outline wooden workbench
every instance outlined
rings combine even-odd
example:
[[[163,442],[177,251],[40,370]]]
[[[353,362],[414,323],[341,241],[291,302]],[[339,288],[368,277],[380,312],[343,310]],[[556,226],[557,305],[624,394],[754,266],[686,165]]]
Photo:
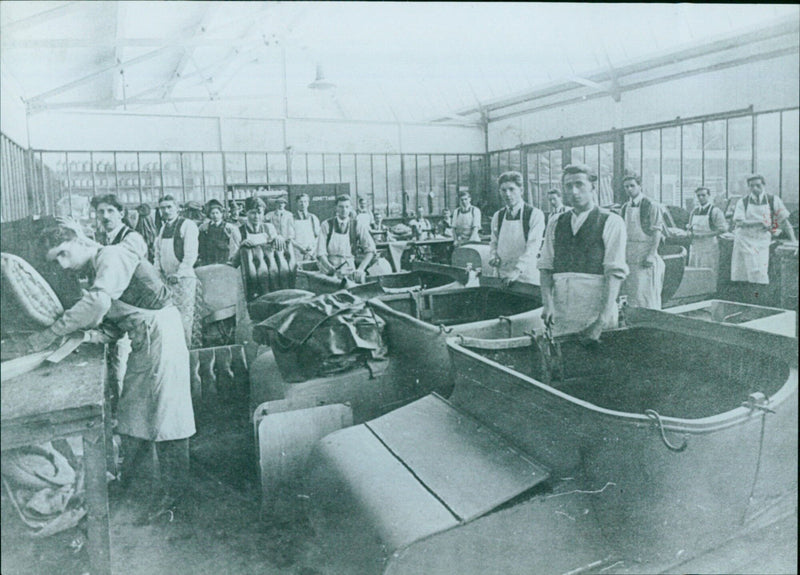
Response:
[[[88,514],[88,552],[93,575],[110,575],[110,545],[108,499],[106,479],[106,441],[104,408],[105,368],[103,345],[84,344],[57,365],[46,364],[35,370],[4,382],[0,388],[2,399],[0,408],[1,450],[5,450],[45,442],[63,437],[80,435],[83,440],[87,510]]]

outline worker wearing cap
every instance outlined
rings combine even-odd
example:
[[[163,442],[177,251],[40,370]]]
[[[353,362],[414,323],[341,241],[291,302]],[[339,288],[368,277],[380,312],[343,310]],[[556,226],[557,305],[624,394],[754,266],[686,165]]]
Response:
[[[224,221],[224,212],[222,203],[218,200],[212,199],[206,203],[206,213],[209,219],[199,226],[199,259],[200,265],[220,264],[228,263],[238,251],[241,240],[241,234],[238,228],[232,224]]]
[[[627,237],[626,257],[630,272],[621,289],[621,293],[627,297],[628,306],[661,310],[661,295],[665,271],[665,264],[657,251],[662,238],[663,220],[661,206],[647,198],[642,193],[640,176],[627,171],[623,177],[623,188],[630,198],[621,208],[621,215],[625,221]]]
[[[367,227],[360,227],[356,225],[355,218],[351,217],[351,202],[348,195],[339,195],[336,200],[336,216],[322,222],[317,247],[317,258],[321,269],[330,275],[335,275],[342,277],[352,273],[355,281],[359,283],[363,282],[366,275],[366,271],[376,254],[376,247]],[[356,266],[356,256],[362,258]]]
[[[295,250],[295,254],[298,261],[307,261],[316,259],[316,251],[318,238],[320,233],[321,225],[318,217],[314,214],[309,212],[310,198],[308,194],[304,193],[297,198],[298,209],[294,215],[294,237],[292,242]]]
[[[374,217],[367,204],[366,199],[362,196],[357,197],[357,208],[355,214],[355,220],[358,227],[365,227],[369,230],[374,224]]]
[[[279,197],[276,201],[276,205],[275,209],[265,215],[265,221],[272,224],[278,233],[275,239],[275,248],[280,251],[285,250],[295,237],[295,225],[294,218],[291,212],[285,209],[287,204],[287,199],[284,197]]]
[[[180,313],[186,339],[187,347],[191,348],[197,288],[197,279],[194,268],[199,252],[199,233],[196,222],[178,215],[178,203],[172,195],[166,195],[159,199],[159,208],[163,223],[154,243],[155,266],[172,292],[172,298]]]
[[[498,269],[499,275],[506,285],[518,280],[539,286],[540,276],[537,266],[537,259],[545,229],[545,219],[542,211],[524,202],[522,197],[523,189],[523,178],[521,172],[511,171],[500,175],[498,179],[499,190],[506,204],[505,208],[499,210],[493,215],[491,224],[490,265]]]
[[[470,242],[480,242],[479,231],[481,227],[481,210],[476,206],[471,205],[471,197],[469,191],[463,190],[458,193],[458,201],[459,205],[452,217],[452,224],[454,235],[454,245],[457,246]]]
[[[582,164],[570,164],[563,169],[561,187],[573,197],[573,209],[552,217],[548,223],[538,264],[540,270],[543,305],[542,318],[546,325],[551,325],[554,334],[581,332],[591,340],[598,340],[602,330],[616,327],[618,320],[617,297],[628,270],[626,259],[626,232],[624,222],[621,217],[597,206],[596,186],[597,176],[591,168]]]
[[[748,195],[738,200],[733,214],[734,241],[731,264],[731,281],[763,285],[769,284],[768,268],[769,264],[769,251],[772,238],[782,229],[790,241],[796,241],[794,231],[788,221],[789,213],[780,197],[765,193],[766,181],[761,174],[752,174],[746,178],[749,191]]]
[[[190,219],[195,222],[198,226],[206,220],[202,204],[200,202],[192,200],[186,203],[183,208],[183,216],[188,219]]]

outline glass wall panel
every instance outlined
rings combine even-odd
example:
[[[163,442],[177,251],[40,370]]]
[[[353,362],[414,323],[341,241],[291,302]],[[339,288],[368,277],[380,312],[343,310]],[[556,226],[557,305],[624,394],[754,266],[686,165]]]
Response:
[[[407,210],[415,210],[417,203],[417,159],[416,155],[406,153],[403,157],[404,178],[403,183]]]
[[[501,162],[501,153],[494,153],[489,155],[489,162],[490,170],[489,177],[490,185],[492,193],[496,193],[497,182],[498,176],[502,173]]]
[[[584,147],[584,163],[594,170],[599,175],[599,152],[598,145],[588,145]]]
[[[748,174],[752,173],[753,167],[752,161],[753,157],[752,139],[753,119],[751,115],[744,117],[728,119],[728,179],[727,177],[729,195],[743,195],[747,193],[746,178]]]
[[[704,185],[710,188],[714,194],[723,197],[727,197],[726,166],[726,120],[704,122],[703,127],[703,139],[704,161],[703,171],[704,177]]]
[[[526,155],[527,171],[527,180],[530,197],[530,201],[536,206],[545,211],[547,211],[546,200],[543,196],[539,185],[538,176],[539,171],[538,164],[538,154],[535,152],[528,151]]]
[[[203,153],[203,162],[206,199],[216,198],[221,200],[226,197],[224,187],[222,154],[218,153]],[[243,199],[245,194],[243,194],[235,199]]]
[[[269,153],[267,158],[268,164],[268,181],[269,185],[284,184],[288,183],[286,156],[284,153],[279,152],[275,153]]]
[[[599,205],[606,206],[614,203],[614,192],[613,188],[614,172],[613,152],[614,146],[612,142],[599,144],[598,198]]]
[[[431,191],[433,195],[431,199],[432,201],[433,215],[440,215],[446,206],[445,173],[445,156],[441,155],[432,155],[430,159],[431,165]]]
[[[642,132],[628,133],[624,137],[624,169],[639,174],[641,173],[642,148]]]
[[[491,186],[487,189],[486,175],[488,168],[485,157],[480,155],[471,155],[468,190],[470,191],[473,204],[478,205],[484,214],[492,215],[488,213],[490,204],[488,198],[490,192]],[[465,184],[462,178],[461,187]]]
[[[180,155],[177,153],[169,153],[165,152],[161,154],[163,186],[164,193],[173,195],[179,202],[185,202],[191,199],[184,197]],[[118,168],[119,166],[119,156],[118,158]],[[202,202],[202,197],[198,199]],[[242,165],[243,163],[243,154],[242,156]]]
[[[585,159],[584,146],[579,146],[571,148],[571,161],[574,163],[585,163]]]
[[[800,121],[797,110],[782,112],[782,165],[781,188],[781,197],[789,210],[798,210],[798,198],[800,163]],[[777,190],[777,185],[768,181],[767,186],[774,194]]]
[[[323,164],[324,170],[324,183],[338,183],[340,180],[340,175],[339,154],[324,154]]]
[[[140,187],[138,162],[137,153],[128,153],[118,152],[116,155],[117,175],[117,198],[127,207],[134,207],[140,203]],[[88,196],[92,195],[92,187],[91,174],[86,175],[73,173],[71,169],[71,176],[73,179],[73,183],[80,183],[82,192]],[[70,164],[76,155],[71,153],[70,156]],[[78,182],[75,181],[75,175],[78,175]],[[73,184],[73,190],[77,189]]]
[[[388,205],[386,170],[386,155],[382,154],[376,154],[371,157],[373,177],[373,209],[380,209],[385,215]]]
[[[452,210],[456,208],[458,204],[458,195],[457,195],[459,183],[458,162],[458,155],[449,155],[445,156],[446,172],[446,205]]]
[[[550,188],[551,174],[551,169],[549,152],[538,153],[539,196],[541,202],[546,202],[547,194]]]
[[[306,154],[302,153],[293,153],[290,155],[291,161],[291,182],[294,184],[307,184],[307,173]]]
[[[370,155],[366,154],[358,154],[356,157],[356,164],[358,195],[366,199],[368,206],[371,210],[374,203],[372,192],[372,184],[371,161]]]
[[[401,156],[398,154],[389,154],[387,158],[388,192],[388,210],[387,217],[401,217],[403,202],[402,197],[403,189],[401,163]]]
[[[683,207],[688,210],[693,209],[695,202],[694,192],[696,188],[701,186],[703,181],[702,174],[703,169],[702,128],[702,123],[694,123],[682,126],[682,185],[681,183]],[[717,197],[716,202],[725,199]]]
[[[159,198],[163,195],[161,179],[161,159],[159,154],[155,153],[139,153],[139,162],[140,176],[142,191],[142,201],[156,208]],[[98,165],[98,154],[94,154],[95,160],[95,164]],[[99,185],[100,181],[99,174],[96,174],[96,181]],[[182,201],[179,195],[178,201]]]
[[[780,122],[780,113],[756,115],[756,130],[755,171],[765,176],[769,189],[778,194],[780,178],[780,149],[781,145]]]
[[[324,183],[323,172],[323,154],[307,154],[308,168],[308,184],[320,184]]]
[[[92,156],[94,167],[95,193],[99,195],[110,193],[116,193],[116,175],[114,161],[114,154],[109,152],[95,152]],[[156,160],[159,158],[156,153]]]
[[[521,159],[521,154],[520,150],[512,150],[508,152],[508,169],[511,170],[521,172],[522,168]]]
[[[248,153],[246,155],[247,183],[264,184],[267,182],[267,156],[263,153]]]
[[[430,165],[429,156],[418,154],[417,157],[417,199],[415,211],[430,215],[432,206],[430,172]]]
[[[46,152],[42,154],[42,168],[44,189],[51,197],[55,215],[68,215],[71,211],[71,203],[69,197],[69,183],[67,179],[67,159],[66,153]],[[113,169],[111,172],[113,176]]]
[[[205,203],[207,200],[204,188],[203,175],[203,163],[202,154],[198,153],[182,153],[184,188],[187,200],[199,201]],[[215,198],[221,201],[222,197]]]
[[[351,154],[341,154],[341,183],[349,183],[349,189],[351,198],[354,202],[358,191],[357,186],[355,160],[355,156]]]
[[[681,197],[680,193],[681,187],[680,127],[662,128],[662,174],[661,195],[660,202],[666,205],[681,206]]]
[[[648,197],[657,201],[660,199],[661,157],[661,153],[660,130],[652,130],[642,133],[642,171],[641,176],[642,184],[642,192]]]

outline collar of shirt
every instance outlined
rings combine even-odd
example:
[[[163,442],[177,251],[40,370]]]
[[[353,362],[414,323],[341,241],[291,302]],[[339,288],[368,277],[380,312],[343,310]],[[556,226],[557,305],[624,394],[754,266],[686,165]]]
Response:
[[[710,211],[712,205],[710,202],[705,205],[698,205],[695,209],[695,211],[697,215],[706,215],[711,212]]]
[[[520,216],[520,212],[524,206],[524,202],[520,201],[519,203],[512,206],[506,206],[506,216],[510,219],[516,219]]]
[[[308,218],[309,213],[307,211],[305,212],[298,211],[297,214],[298,219],[299,219],[303,220]]]
[[[630,207],[635,208],[639,207],[641,203],[643,198],[643,194],[639,194],[636,198],[633,198],[629,200]]]
[[[755,195],[751,193],[750,195],[749,193],[750,202],[754,204],[759,205],[765,204],[767,203],[766,199],[766,195],[767,194],[763,193],[759,195]]]
[[[105,234],[106,236],[107,244],[109,245],[113,243],[126,226],[126,225],[121,223],[119,226],[112,231]]]
[[[334,219],[336,226],[337,230],[339,230],[342,234],[344,229],[345,230],[346,230],[348,225],[349,225],[349,218],[341,219],[340,220],[337,215]]]
[[[588,216],[592,211],[592,209],[583,212],[579,214],[574,210],[571,211],[570,221],[573,234],[576,234],[588,217]]]

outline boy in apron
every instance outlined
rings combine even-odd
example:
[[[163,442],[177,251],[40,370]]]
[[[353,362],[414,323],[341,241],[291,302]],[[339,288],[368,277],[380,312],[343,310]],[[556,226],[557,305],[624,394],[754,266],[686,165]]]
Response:
[[[92,279],[91,286],[79,301],[49,328],[27,338],[30,351],[46,349],[62,337],[79,330],[96,328],[103,320],[129,336],[132,343],[118,405],[116,433],[122,436],[125,455],[121,477],[123,487],[130,484],[153,443],[158,457],[163,498],[153,498],[150,510],[142,516],[140,522],[149,522],[172,511],[186,492],[189,469],[189,437],[196,433],[190,388],[189,356],[178,311],[171,301],[169,291],[151,264],[131,251],[119,245],[104,247],[76,235],[72,230],[62,227],[47,230],[42,234],[49,249],[47,258],[56,260],[62,269],[85,270]]]
[[[224,215],[222,203],[214,198],[206,203],[206,209],[209,220],[199,226],[199,258],[200,265],[223,264],[230,262],[238,250],[241,242],[241,235],[238,228],[232,224],[224,221]]]
[[[661,310],[661,294],[664,280],[665,266],[664,262],[657,252],[662,236],[663,218],[660,206],[642,195],[640,176],[629,172],[623,178],[623,186],[630,199],[622,206],[621,215],[625,221],[627,237],[626,257],[630,272],[621,289],[622,294],[627,296],[629,306]]]
[[[498,179],[499,190],[507,206],[493,215],[491,225],[490,258],[489,265],[496,269],[506,285],[519,280],[538,286],[540,279],[537,265],[537,259],[545,229],[545,219],[542,211],[525,203],[522,198],[523,188],[523,179],[519,172],[512,171],[501,174]]]
[[[596,187],[597,176],[587,165],[571,164],[564,168],[562,176],[563,188],[573,199],[573,209],[551,218],[548,224],[538,265],[540,271],[543,303],[542,320],[552,328],[554,335],[582,332],[589,339],[598,341],[602,330],[616,327],[618,320],[617,297],[627,273],[625,224],[621,217],[597,206]]]
[[[313,261],[316,257],[316,249],[318,238],[320,231],[320,222],[318,217],[308,211],[310,200],[309,195],[304,193],[298,197],[298,209],[294,217],[294,229],[295,235],[293,241],[297,261]]]
[[[788,221],[789,213],[779,197],[765,193],[766,184],[764,176],[758,174],[753,174],[747,178],[749,194],[737,202],[733,216],[734,238],[731,266],[731,282],[740,282],[747,301],[756,301],[758,286],[769,285],[768,269],[770,245],[774,235],[782,229],[791,243],[796,241],[794,231]]]
[[[691,267],[712,269],[716,278],[718,273],[719,259],[719,249],[717,237],[729,229],[722,210],[714,206],[711,200],[711,192],[709,188],[699,186],[695,191],[697,205],[691,212],[687,228],[691,235],[691,244],[688,265]]]
[[[479,231],[481,227],[481,210],[476,206],[471,205],[471,197],[469,191],[463,190],[458,193],[458,199],[459,205],[452,217],[452,221],[454,236],[454,245],[459,246],[469,242],[480,242]]]
[[[363,283],[367,269],[376,255],[376,247],[374,241],[369,232],[369,228],[357,225],[354,218],[350,217],[351,209],[351,202],[349,196],[341,195],[336,198],[336,216],[322,223],[317,246],[317,257],[321,270],[331,275],[342,277],[352,274],[354,280],[358,283]],[[363,259],[356,265],[355,256],[363,254]]]

